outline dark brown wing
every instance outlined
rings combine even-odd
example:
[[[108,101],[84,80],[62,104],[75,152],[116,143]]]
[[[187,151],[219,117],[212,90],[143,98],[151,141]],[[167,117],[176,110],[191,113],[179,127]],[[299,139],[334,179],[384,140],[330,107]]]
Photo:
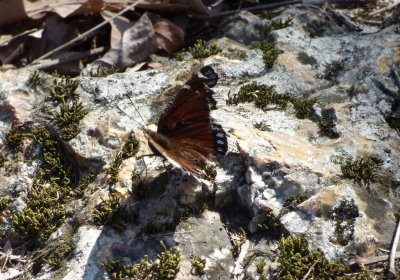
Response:
[[[218,153],[224,155],[227,150],[227,141],[225,132],[220,125],[214,123],[210,117],[210,103],[212,106],[212,92],[206,85],[214,86],[218,77],[210,66],[202,68],[201,72],[207,79],[203,77],[193,78],[177,93],[174,99],[161,116],[158,125],[158,129],[156,134],[149,134],[151,139],[151,144],[165,156],[167,156],[186,170],[200,175],[206,164],[207,159],[211,156]]]

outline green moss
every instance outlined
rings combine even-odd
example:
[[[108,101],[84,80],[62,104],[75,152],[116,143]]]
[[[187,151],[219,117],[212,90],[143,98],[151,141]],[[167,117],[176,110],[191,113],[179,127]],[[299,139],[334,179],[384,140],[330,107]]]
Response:
[[[335,138],[334,136],[336,135],[335,128],[335,123],[330,119],[326,119],[324,118],[319,121],[318,120],[318,125],[320,132],[321,135],[331,138]]]
[[[279,54],[283,53],[283,51],[278,49],[274,44],[265,41],[255,46],[260,49],[261,49],[263,57],[263,60],[265,64],[268,68],[272,68]]]
[[[26,133],[25,136],[30,138],[42,147],[42,162],[34,179],[34,182],[27,195],[26,200],[27,207],[23,211],[13,214],[11,219],[14,230],[26,238],[41,238],[45,239],[58,227],[63,223],[65,217],[69,214],[65,207],[65,203],[73,194],[72,186],[74,181],[74,176],[72,171],[72,167],[66,156],[60,150],[57,142],[52,134],[45,128],[34,128],[30,133]]]
[[[134,137],[130,137],[126,143],[124,145],[121,151],[117,153],[116,157],[115,157],[113,162],[107,172],[109,175],[108,184],[112,185],[118,182],[118,178],[117,178],[119,171],[120,166],[124,160],[129,158],[135,156],[138,151],[139,147],[139,143]]]
[[[94,182],[98,174],[94,171],[90,171],[88,175],[81,179],[78,186],[74,189],[75,197],[80,198],[83,196],[84,192],[84,191],[90,184]]]
[[[341,164],[341,170],[343,175],[347,178],[353,179],[356,181],[366,184],[366,185],[372,182],[377,175],[380,170],[382,165],[383,165],[383,161],[374,155],[364,155],[366,156],[354,158],[350,157],[345,158]]]
[[[75,91],[79,85],[79,81],[71,79],[70,77],[63,77],[60,79],[54,79],[53,84],[53,85],[48,88],[48,91],[50,95],[50,99],[55,103],[57,104],[61,103],[65,103],[69,100],[77,100],[78,96],[75,92]]]
[[[263,214],[260,222],[258,225],[258,230],[263,231],[269,231],[273,230],[276,233],[281,233],[284,229],[279,219],[273,213],[272,209],[266,209]]]
[[[0,168],[6,167],[5,166],[5,165],[7,161],[7,157],[4,156],[0,154]]]
[[[283,19],[276,20],[272,20],[266,24],[263,25],[262,30],[265,35],[268,35],[271,31],[276,30],[282,29],[288,27],[292,25],[292,17],[291,19],[290,17],[285,20]]]
[[[283,202],[283,207],[287,208],[289,210],[295,210],[298,204],[299,204],[306,200],[308,198],[304,195],[298,195],[294,196],[289,196],[285,197],[284,204]]]
[[[245,242],[247,238],[247,236],[246,231],[242,228],[241,227],[236,235],[236,237],[233,241],[232,253],[234,257],[235,258],[237,258],[239,256],[241,249],[241,247]]]
[[[46,257],[46,261],[45,262],[52,268],[50,269],[56,270],[64,266],[64,265],[69,258],[70,258],[73,251],[73,246],[67,243],[62,243],[64,244],[58,244],[58,246]]]
[[[204,170],[205,173],[208,180],[210,181],[214,181],[216,177],[217,173],[216,169],[217,165],[218,164],[210,165],[211,164],[207,165],[206,166]]]
[[[93,212],[92,216],[94,224],[98,226],[107,225],[118,231],[123,231],[126,227],[126,221],[129,215],[125,207],[121,206],[118,197],[115,195],[111,194],[108,200],[101,202],[96,208]]]
[[[174,230],[181,220],[182,216],[180,216],[179,219],[176,219],[172,221],[161,222],[155,221],[149,221],[147,224],[145,231],[148,234],[157,234],[166,231],[170,231]]]
[[[400,211],[396,211],[394,214],[396,222],[397,221],[399,221],[400,219]]]
[[[79,123],[88,112],[83,106],[82,103],[74,101],[74,102],[67,104],[63,102],[60,106],[60,111],[53,112],[53,117],[54,121],[57,125],[61,132],[64,139],[68,141],[74,138],[78,135],[79,131]]]
[[[248,84],[241,87],[238,94],[234,96],[229,98],[227,102],[228,105],[236,105],[240,103],[251,102],[255,102],[255,106],[263,110],[267,110],[270,105],[276,105],[281,108],[285,108],[290,100],[290,98],[288,95],[276,93],[274,86],[260,85],[262,84],[252,83],[253,84]]]
[[[17,150],[20,147],[25,136],[25,134],[20,126],[12,126],[11,130],[6,134],[5,139],[7,144],[9,148],[13,150]]]
[[[295,114],[297,118],[302,119],[310,118],[311,110],[312,107],[316,102],[318,100],[314,99],[301,99],[291,98],[291,102],[293,105],[296,113]]]
[[[250,102],[254,102],[256,107],[265,111],[269,109],[271,105],[275,105],[280,109],[286,108],[289,103],[293,104],[295,111],[296,117],[303,119],[304,118],[309,118],[312,106],[316,103],[316,99],[298,99],[290,96],[286,94],[278,94],[275,90],[274,86],[260,85],[262,84],[252,83],[253,84],[248,84],[241,87],[236,95],[228,98],[227,105],[236,105],[240,103]]]
[[[360,216],[358,208],[353,199],[350,200],[342,199],[337,207],[334,208],[333,213],[333,218],[335,225],[335,232],[336,240],[330,240],[343,246],[347,245],[350,241],[354,239],[354,225],[356,218]]]
[[[200,39],[195,43],[193,47],[189,47],[189,51],[194,59],[203,59],[216,54],[220,52],[222,50],[214,43],[212,43],[207,46],[206,42],[205,41]]]
[[[144,183],[141,179],[140,174],[133,170],[131,178],[132,182],[131,192],[135,199],[142,199],[146,198],[149,194],[149,186]]]
[[[12,201],[9,197],[1,197],[0,200],[0,212],[1,212],[8,208],[8,207]]]
[[[44,79],[40,71],[34,71],[29,78],[27,82],[27,86],[32,87],[39,87],[44,85]]]
[[[200,258],[202,257],[196,256],[192,254],[190,257],[191,261],[191,265],[193,273],[200,276],[204,274],[205,272],[206,263],[206,259],[204,259]]]
[[[341,70],[343,70],[344,66],[344,61],[342,60],[337,60],[339,61],[334,61],[331,63],[326,65],[325,68],[324,72],[322,77],[326,80],[330,81],[334,81],[338,75]]]
[[[264,268],[266,264],[265,260],[261,260],[256,266],[256,271],[259,276],[259,280],[267,280],[267,276],[264,270],[265,270]]]
[[[150,280],[174,280],[179,271],[179,266],[181,258],[180,252],[175,248],[166,249],[163,243],[161,243],[164,248],[164,251],[157,255],[155,262],[151,261],[147,255],[143,257],[139,264],[127,265],[123,264],[120,260],[111,260],[105,263],[105,267],[109,276],[111,280],[130,279],[134,279],[139,280],[143,279]]]
[[[280,279],[288,280],[297,279],[303,279],[308,272],[308,279],[336,279],[340,280],[349,279],[369,279],[369,274],[365,271],[361,271],[353,273],[349,267],[334,261],[327,260],[322,252],[318,250],[311,252],[308,248],[308,241],[304,235],[297,235],[299,236],[282,237],[279,242],[279,254],[280,272],[279,270]]]

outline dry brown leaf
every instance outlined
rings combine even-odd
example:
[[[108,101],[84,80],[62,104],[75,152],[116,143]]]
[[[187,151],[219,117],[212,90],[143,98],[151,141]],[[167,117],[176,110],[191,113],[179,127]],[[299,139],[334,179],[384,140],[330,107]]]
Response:
[[[112,71],[112,68],[121,69],[132,66],[134,64],[142,61],[151,54],[155,52],[157,49],[156,37],[150,20],[146,13],[135,23],[135,24],[124,32],[120,42],[115,47],[110,49],[104,56],[87,67],[85,71],[87,73],[97,71],[106,72],[107,69]]]
[[[183,12],[188,12],[204,14],[208,14],[209,12],[208,8],[203,4],[202,0],[171,0],[167,1],[163,0],[144,0],[144,1],[137,6],[137,7],[145,9],[161,11],[174,12],[174,13]]]
[[[183,46],[184,42],[184,31],[178,26],[172,22],[155,14],[149,14],[149,18],[152,20],[154,30],[157,36],[157,43],[158,47],[164,49],[167,53],[171,54],[175,51]]]
[[[0,26],[2,26],[15,22],[25,19],[28,17],[25,11],[23,0],[1,0],[0,3]]]
[[[129,21],[126,17],[119,16],[110,21],[111,27],[111,35],[110,44],[111,48],[115,47],[121,40],[123,33],[134,25],[134,23]],[[102,16],[104,20],[108,20],[116,14],[114,13],[106,10],[101,12],[101,16]]]

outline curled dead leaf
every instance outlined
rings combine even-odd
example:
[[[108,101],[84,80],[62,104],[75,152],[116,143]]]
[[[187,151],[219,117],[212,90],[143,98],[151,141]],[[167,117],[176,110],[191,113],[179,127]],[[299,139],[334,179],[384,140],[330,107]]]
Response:
[[[157,50],[157,45],[156,38],[152,24],[146,12],[135,24],[123,32],[121,40],[116,46],[112,48],[101,58],[89,65],[85,71],[86,74],[96,71],[103,73],[106,73],[115,69],[124,69],[144,60],[144,59]]]
[[[175,24],[171,21],[161,17],[155,14],[148,13],[149,17],[152,22],[154,31],[157,37],[157,43],[158,47],[164,49],[167,53],[171,54],[175,51],[183,46],[184,42],[184,32],[179,26]]]

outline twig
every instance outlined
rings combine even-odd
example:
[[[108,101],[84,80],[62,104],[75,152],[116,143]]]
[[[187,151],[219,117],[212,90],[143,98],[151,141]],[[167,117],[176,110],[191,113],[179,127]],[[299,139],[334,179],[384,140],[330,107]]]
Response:
[[[399,3],[395,3],[395,4],[390,5],[386,7],[379,9],[373,12],[371,12],[367,15],[372,16],[377,15],[382,13],[383,12],[388,11],[386,10],[390,10],[392,9],[398,5],[399,5]]]
[[[362,31],[362,28],[356,24],[349,18],[344,14],[338,11],[328,7],[327,10],[330,14],[331,13],[334,18],[340,23],[341,23],[346,26],[349,30],[354,31]]]
[[[396,252],[400,235],[400,220],[397,220],[396,224],[395,233],[394,231],[391,247],[391,249],[388,262],[389,262],[388,271],[389,275],[390,273],[393,278],[396,276],[395,262]]]
[[[379,256],[375,256],[367,258],[361,258],[359,257],[354,260],[352,260],[347,264],[350,266],[356,264],[369,265],[388,260],[388,256],[390,255],[383,255]],[[400,252],[396,252],[395,257],[396,258],[400,258]]]
[[[100,54],[104,52],[105,51],[105,47],[101,47],[87,51],[78,53],[68,53],[63,56],[63,57],[50,60],[44,60],[40,63],[32,66],[31,68],[35,70],[41,70],[56,66],[57,65],[66,63],[70,62],[91,56]]]
[[[67,47],[80,40],[91,33],[92,32],[107,24],[111,21],[117,17],[118,17],[127,11],[133,8],[142,2],[144,0],[138,0],[121,11],[113,16],[92,28],[75,38],[68,42],[64,44],[45,54],[31,62],[29,65],[35,64],[39,61],[46,58],[55,53]]]
[[[317,263],[319,260],[316,260],[305,275],[304,274],[303,280],[306,280],[309,275],[314,267]]]
[[[33,29],[27,30],[12,37],[11,38],[4,41],[0,43],[0,46],[6,45],[6,44],[10,42],[10,41],[25,35],[28,34],[32,33],[38,30],[39,29],[35,28]]]

